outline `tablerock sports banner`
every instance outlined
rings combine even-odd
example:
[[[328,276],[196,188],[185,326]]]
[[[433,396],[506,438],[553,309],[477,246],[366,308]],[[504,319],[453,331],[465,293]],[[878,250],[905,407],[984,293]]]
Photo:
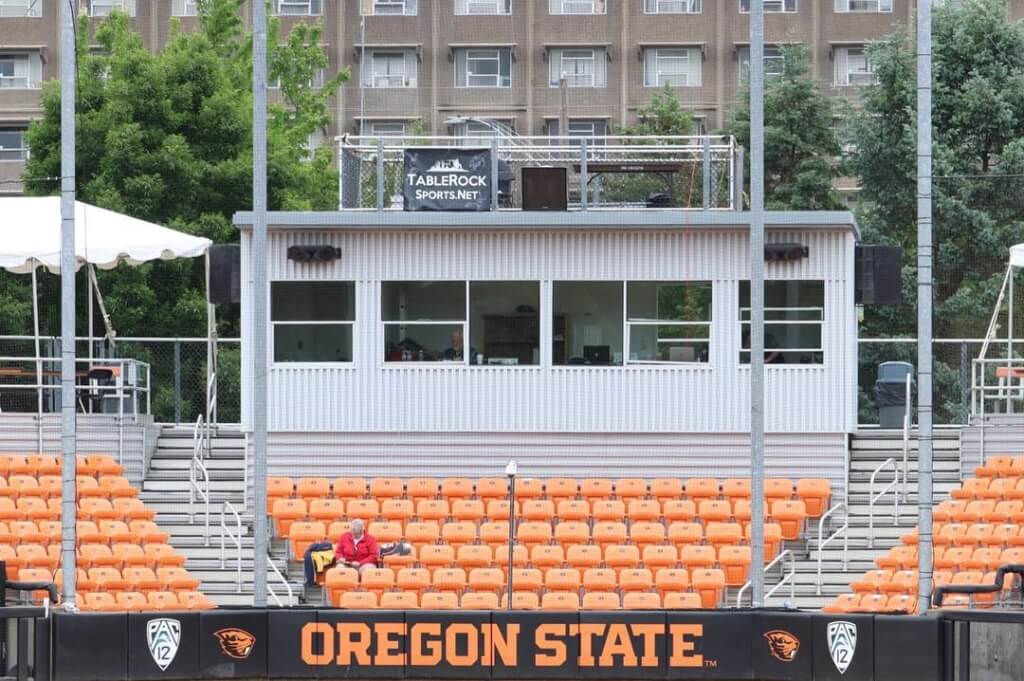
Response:
[[[404,208],[408,211],[490,211],[492,198],[492,172],[491,153],[489,149],[414,148],[405,148],[403,184]]]
[[[302,679],[445,679],[533,681],[563,679],[642,681],[697,679],[757,679],[763,681],[869,681],[873,680],[932,681],[942,678],[942,621],[933,617],[834,616],[784,611],[652,611],[576,612],[512,611],[363,611],[296,609],[225,609],[199,613],[57,614],[52,619],[52,681],[131,681],[147,679],[283,678]]]

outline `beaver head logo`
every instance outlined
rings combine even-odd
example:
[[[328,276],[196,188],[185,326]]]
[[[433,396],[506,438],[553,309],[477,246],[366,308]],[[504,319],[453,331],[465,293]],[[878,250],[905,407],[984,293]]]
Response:
[[[214,632],[223,653],[229,657],[238,660],[243,660],[248,658],[254,647],[256,639],[252,634],[244,630],[237,628],[226,628]]]
[[[800,641],[792,634],[783,630],[774,630],[765,633],[764,636],[767,640],[769,645],[769,650],[772,656],[780,661],[788,663],[794,661],[800,646]]]

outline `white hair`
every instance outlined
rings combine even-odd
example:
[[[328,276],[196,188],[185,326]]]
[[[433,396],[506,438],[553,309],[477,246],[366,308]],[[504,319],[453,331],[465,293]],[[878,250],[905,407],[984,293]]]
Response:
[[[364,522],[360,519],[356,519],[352,521],[351,526],[350,525],[351,530],[364,530]]]

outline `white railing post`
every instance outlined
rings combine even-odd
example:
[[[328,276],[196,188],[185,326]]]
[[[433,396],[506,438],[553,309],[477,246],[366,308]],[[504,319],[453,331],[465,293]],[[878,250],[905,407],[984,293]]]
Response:
[[[848,544],[849,514],[846,502],[838,502],[819,518],[817,550],[818,550],[816,583],[817,587],[817,595],[821,595],[822,589],[823,548],[842,534],[844,542],[843,553],[843,570],[847,570],[848,558]],[[825,520],[840,510],[845,511],[844,523],[828,537],[824,539],[822,537]]]
[[[905,410],[903,436],[903,470],[902,493],[903,502],[907,503],[908,471],[908,463],[910,444],[910,435],[912,407],[911,404],[911,374],[908,373],[905,380]]]
[[[790,588],[790,595],[791,599],[795,599],[795,584],[796,564],[795,555],[792,550],[786,549],[781,552],[770,562],[763,568],[766,573],[778,564],[785,560],[789,559],[789,570],[784,572],[779,582],[766,592],[765,599],[769,598],[784,585],[789,584]],[[753,585],[749,580],[738,590],[736,598],[736,607],[742,607],[742,600],[744,593]]]
[[[242,593],[242,523],[241,516],[230,502],[224,500],[220,512],[220,535],[221,569],[225,569],[227,565],[226,552],[226,538],[230,538],[236,547],[236,593]],[[229,510],[234,517],[236,525],[236,534],[232,534],[226,523],[225,516]]]
[[[869,483],[869,547],[873,549],[875,540],[874,529],[874,510],[876,503],[892,490],[893,494],[893,526],[898,525],[899,495],[897,488],[899,484],[899,471],[895,459],[891,457],[880,464],[872,473]],[[874,493],[876,478],[882,470],[891,465],[894,476],[893,480],[876,495]]]

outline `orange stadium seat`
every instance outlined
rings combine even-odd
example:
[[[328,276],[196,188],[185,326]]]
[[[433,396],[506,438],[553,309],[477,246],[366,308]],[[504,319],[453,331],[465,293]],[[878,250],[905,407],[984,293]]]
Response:
[[[382,502],[380,512],[382,518],[388,521],[397,522],[404,526],[408,522],[415,516],[415,508],[411,500],[407,499],[386,499]]]
[[[592,544],[580,544],[569,546],[566,556],[566,561],[569,566],[579,569],[595,568],[601,565],[603,557],[600,547]]]
[[[714,547],[716,551],[720,550],[723,546],[736,545],[740,544],[743,537],[743,533],[740,525],[736,523],[721,522],[719,523],[708,523],[705,529],[705,535],[709,544]]]
[[[494,610],[498,608],[499,602],[497,594],[493,593],[485,593],[471,592],[463,595],[460,604],[462,609],[467,610]]]
[[[544,585],[547,590],[552,591],[578,591],[582,584],[582,577],[580,571],[574,568],[558,568],[556,569],[549,569],[544,575]]]
[[[91,592],[86,594],[82,606],[83,610],[89,612],[111,612],[124,611],[124,606],[118,603],[113,594],[104,592],[104,593]]]
[[[526,501],[522,504],[521,513],[521,517],[526,521],[538,521],[547,523],[551,522],[555,515],[555,509],[553,501],[536,499]]]
[[[112,500],[111,503],[115,513],[115,517],[130,522],[135,520],[148,521],[153,521],[155,518],[155,511],[146,507],[138,498],[130,498],[120,497]]]
[[[474,591],[479,592],[489,592],[497,594],[507,582],[501,569],[495,568],[474,568],[469,572],[467,585]]]
[[[56,456],[44,454],[32,454],[25,457],[27,466],[33,468],[38,476],[61,476],[62,472],[62,463]]]
[[[453,519],[457,521],[480,523],[486,516],[486,511],[483,500],[475,499],[458,499],[453,502],[451,509]]]
[[[587,610],[617,610],[621,608],[620,600],[618,594],[610,591],[599,592],[597,591],[589,591],[583,594],[582,605],[582,609]]]
[[[346,502],[346,516],[349,521],[359,519],[367,523],[371,522],[380,516],[380,506],[378,501],[374,499],[352,499]]]
[[[700,595],[692,592],[671,592],[664,595],[663,600],[663,605],[665,609],[679,610],[696,609],[701,609],[703,604]]]
[[[123,565],[123,559],[118,556],[115,556],[111,548],[105,544],[84,544],[79,547],[79,557],[84,567],[88,568],[95,567],[113,567],[120,570]],[[18,547],[20,552],[22,547]]]
[[[380,543],[389,544],[400,541],[403,536],[402,524],[395,522],[379,521],[375,521],[368,524],[367,531]]]
[[[505,478],[497,477],[479,478],[476,484],[476,492],[479,499],[486,501],[502,499],[507,499],[508,495],[508,482]]]
[[[607,566],[617,571],[634,567],[640,563],[640,553],[639,549],[636,545],[622,544],[613,544],[605,547],[604,552],[604,561]]]
[[[57,520],[61,517],[58,509],[50,505],[42,497],[19,497],[16,503],[16,507],[19,513],[26,519],[35,521],[46,520]],[[51,501],[60,501],[55,499]]]
[[[548,499],[557,505],[562,501],[575,500],[579,492],[579,485],[576,479],[570,478],[550,478],[545,485],[545,491]]]
[[[456,551],[456,561],[460,567],[469,570],[480,567],[490,567],[493,562],[493,553],[491,547],[485,544],[467,544],[458,547]]]
[[[513,589],[516,591],[539,591],[543,585],[543,577],[540,570],[533,568],[515,568],[513,571]]]
[[[448,501],[439,499],[420,499],[416,505],[416,516],[422,521],[443,522],[449,518],[450,514],[450,509]]]
[[[618,585],[623,594],[634,591],[644,591],[648,592],[653,588],[654,582],[654,578],[651,570],[644,568],[633,568],[622,570],[618,576]]]
[[[893,575],[893,571],[888,569],[876,569],[865,572],[861,579],[853,582],[850,585],[853,591],[857,593],[869,593],[879,591],[883,585],[888,584],[891,580]]]
[[[279,476],[268,476],[267,483],[267,508],[272,509],[277,499],[291,498],[294,493],[294,483],[291,478]]]
[[[14,547],[9,545],[0,545],[0,561],[4,562],[6,566],[7,579],[13,581],[17,580],[18,570],[24,565],[24,561],[17,555]]]
[[[461,593],[466,587],[468,578],[465,570],[461,568],[442,568],[434,572],[432,576],[432,588],[438,591],[451,591]]]
[[[719,499],[702,499],[698,505],[698,518],[705,524],[716,522],[724,522],[730,520],[733,516],[732,507],[728,501]]]
[[[701,568],[708,568],[716,564],[717,560],[717,556],[714,548],[706,545],[686,545],[681,548],[680,553],[680,563],[685,567],[692,572],[696,569]]]
[[[818,518],[829,509],[831,502],[831,484],[827,479],[815,478],[807,478],[796,481],[796,496],[804,502],[808,517]]]
[[[637,499],[641,499],[646,497],[648,492],[646,481],[640,478],[621,478],[615,481],[614,489],[616,497],[627,502]]]
[[[751,496],[751,482],[749,478],[730,478],[722,481],[722,496],[734,506],[738,500],[749,500]]]
[[[406,540],[418,545],[427,545],[435,543],[440,539],[440,526],[435,522],[411,522],[406,525],[404,533]]]
[[[686,480],[685,485],[685,496],[690,499],[697,501],[703,499],[711,499],[718,498],[720,493],[720,488],[717,480],[710,478],[691,478]]]
[[[365,478],[359,477],[337,477],[333,482],[331,486],[334,497],[346,501],[354,499],[361,499],[366,496],[367,484]]]
[[[52,580],[52,572],[44,568],[23,568],[18,570],[18,580],[22,582],[38,582],[47,583]],[[49,596],[46,589],[31,592],[31,598],[33,603],[40,603]]]
[[[544,481],[538,478],[524,478],[515,480],[515,494],[517,498],[524,501],[530,499],[544,497]]]
[[[534,592],[530,591],[514,591],[512,599],[512,609],[519,610],[538,610],[540,604],[538,595]],[[501,595],[501,602],[500,607],[504,609],[509,607],[508,593]]]
[[[677,478],[656,478],[651,481],[650,486],[650,493],[653,498],[662,502],[669,500],[678,500],[682,495],[683,489],[681,480]]]
[[[988,457],[984,464],[975,468],[975,473],[976,477],[985,477],[990,478],[1004,476],[1010,474],[1013,466],[1013,457],[1006,455],[996,455]]]
[[[9,531],[18,538],[18,543],[44,544],[48,543],[46,536],[38,530],[36,523],[32,521],[19,520],[8,523]]]
[[[732,587],[740,587],[746,582],[751,562],[751,551],[749,546],[723,546],[719,551],[719,562],[724,572],[726,585]]]
[[[458,594],[450,592],[425,592],[421,598],[421,608],[431,610],[453,610],[458,608]]]
[[[127,585],[118,569],[111,567],[94,567],[87,570],[89,580],[93,582],[98,590],[113,594],[127,590]]]
[[[130,529],[133,534],[133,541],[139,542],[145,544],[161,544],[166,543],[169,539],[169,533],[161,529],[151,520],[130,520],[128,523]]]
[[[678,562],[678,551],[674,545],[648,545],[643,547],[642,552],[642,563],[656,573],[659,569],[674,567]]]
[[[369,609],[376,609],[378,606],[378,596],[374,593],[363,591],[348,591],[340,594],[338,602],[338,607],[344,609],[364,610]]]
[[[441,496],[450,501],[458,499],[467,499],[473,496],[474,489],[472,480],[468,478],[457,477],[451,478],[444,478],[441,483]]]
[[[960,488],[954,488],[950,493],[951,497],[956,500],[971,500],[977,498],[982,498],[982,493],[986,491],[991,483],[991,479],[987,478],[969,478],[963,482]]]
[[[807,514],[805,505],[803,501],[793,500],[788,501],[780,500],[771,504],[771,516],[781,527],[783,540],[797,540],[803,532],[804,525]]]
[[[151,563],[151,558],[145,554],[144,549],[139,544],[133,543],[114,543],[111,548],[114,554],[125,568],[135,566],[149,566]]]
[[[159,567],[156,571],[157,576],[162,582],[166,591],[193,591],[199,588],[200,581],[188,573],[184,568],[175,566]]]
[[[164,586],[164,582],[158,578],[155,572],[150,568],[141,566],[125,567],[122,573],[124,579],[127,585],[132,591],[146,594],[150,592],[163,590]]]
[[[379,605],[380,609],[401,610],[414,610],[419,608],[419,598],[416,592],[402,591],[397,592],[386,592],[381,595]]]
[[[419,561],[421,565],[431,571],[432,573],[438,569],[450,567],[455,563],[455,551],[453,547],[448,545],[429,545],[427,546],[422,546],[419,551]]]
[[[122,476],[102,476],[99,481],[101,488],[107,491],[109,498],[126,497],[134,498],[138,496],[139,490],[132,486],[130,482]]]
[[[406,496],[411,500],[418,505],[419,501],[427,499],[434,499],[438,497],[439,491],[439,484],[437,480],[433,478],[416,477],[406,480]]]
[[[293,522],[289,530],[289,535],[292,552],[292,556],[294,560],[302,560],[305,552],[309,545],[316,542],[324,540],[327,534],[326,526],[322,522],[300,521]]]
[[[628,535],[626,524],[622,522],[603,521],[595,523],[592,529],[592,537],[594,542],[603,547],[613,544],[621,544],[626,542]]]
[[[642,521],[658,521],[662,516],[661,505],[656,499],[634,499],[629,501],[627,508],[627,515],[631,522]]]
[[[641,548],[654,544],[658,544],[663,543],[666,539],[666,532],[663,524],[656,522],[634,522],[630,525],[629,532],[629,537],[631,542]]]
[[[533,566],[543,571],[552,568],[561,567],[565,562],[565,555],[564,548],[559,545],[535,545],[530,550],[530,561]]]
[[[420,594],[429,588],[431,581],[431,576],[430,571],[424,568],[407,567],[399,570],[396,576],[395,583],[398,588],[404,591],[411,591]]]
[[[507,571],[509,560],[509,550],[507,544],[501,544],[496,546],[494,556],[494,564],[504,571]],[[516,544],[512,552],[512,558],[514,567],[522,567],[528,564],[529,555],[526,547],[520,544]]]
[[[369,487],[369,492],[370,496],[381,501],[388,499],[396,499],[404,496],[404,485],[399,477],[375,477],[370,480]]]
[[[726,586],[725,576],[721,569],[701,568],[692,571],[690,576],[693,589],[701,598],[702,605],[706,608],[716,608],[721,600]]]
[[[383,592],[392,589],[395,584],[395,574],[393,570],[389,568],[365,567],[360,572],[360,585],[362,589],[375,593],[379,596]]]
[[[697,515],[697,510],[695,502],[689,499],[684,500],[674,499],[665,499],[662,504],[662,515],[666,522],[691,522],[695,520]]]
[[[588,542],[590,537],[590,527],[585,522],[575,521],[563,521],[556,524],[554,530],[554,540],[561,545],[567,547]]]
[[[670,543],[681,547],[688,544],[698,544],[703,540],[704,534],[704,529],[701,524],[694,522],[672,522],[668,528],[668,539]]]
[[[359,573],[353,568],[342,566],[333,566],[324,573],[324,586],[327,592],[330,603],[337,603],[341,593],[354,591],[358,588],[359,580]]]
[[[79,467],[84,467],[85,470],[92,470],[94,475],[123,475],[123,468],[112,456],[101,454],[89,454],[84,457],[84,461],[80,460]]]
[[[626,510],[625,504],[621,500],[615,499],[599,499],[592,502],[592,517],[595,521],[602,522],[618,522],[625,520]]]
[[[337,499],[327,498],[313,498],[308,505],[308,516],[314,520],[323,522],[325,524],[345,518],[345,505],[343,501]]]
[[[622,608],[628,610],[658,610],[662,609],[662,599],[657,593],[649,592],[630,592],[624,594],[622,600]]]
[[[158,567],[183,567],[185,563],[185,557],[177,552],[173,547],[167,544],[146,544],[144,548],[147,555],[151,556]]]
[[[196,591],[183,591],[177,593],[181,607],[190,611],[206,610],[216,608],[215,604],[206,597],[203,593]]]
[[[579,595],[575,593],[563,592],[548,592],[543,595],[540,606],[542,610],[561,611],[575,611],[580,609],[580,602]]]
[[[617,576],[615,570],[608,568],[589,568],[583,571],[582,584],[584,589],[589,592],[614,591],[617,587]]]
[[[297,520],[303,519],[307,517],[307,509],[306,502],[301,499],[279,499],[275,502],[272,512],[275,524],[275,530],[277,535],[281,537],[287,537],[292,523]]]
[[[895,613],[912,614],[916,614],[918,607],[918,599],[916,595],[908,594],[893,594],[888,599],[885,608],[886,611]]]
[[[517,541],[522,542],[525,546],[530,547],[534,545],[549,543],[552,539],[553,534],[551,524],[542,522],[524,522],[518,526],[516,536]]]
[[[609,499],[613,493],[613,483],[611,479],[607,478],[584,478],[580,484],[580,494],[582,498],[592,502],[604,499]]]
[[[655,574],[655,588],[663,595],[674,592],[683,592],[688,590],[690,585],[689,574],[687,570],[682,568],[668,568],[659,570]]]
[[[520,506],[517,500],[513,506],[508,499],[490,499],[486,505],[486,519],[492,521],[503,521],[508,522],[511,511],[518,517]]]
[[[509,524],[507,520],[493,520],[481,524],[479,534],[481,541],[486,544],[493,545],[509,541]]]

